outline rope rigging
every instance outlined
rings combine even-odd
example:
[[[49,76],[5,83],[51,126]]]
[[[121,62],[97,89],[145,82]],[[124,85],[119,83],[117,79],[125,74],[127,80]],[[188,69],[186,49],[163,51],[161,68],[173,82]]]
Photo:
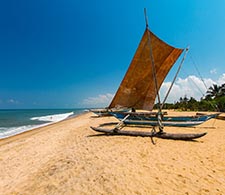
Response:
[[[190,58],[198,74],[206,89],[207,91],[208,89],[208,88],[204,81],[203,77],[201,76],[200,71],[199,71],[195,62],[191,55],[190,54]]]
[[[204,86],[206,89],[207,92],[208,88],[205,82],[204,81],[204,80],[201,74],[200,75],[200,71],[199,71],[195,62],[193,59],[193,57],[189,54],[191,61],[195,68],[197,72],[200,79],[204,85]],[[183,72],[184,73],[187,75],[185,76],[189,78],[189,79],[195,86],[201,94],[203,97],[203,98],[205,97],[205,93],[202,92],[202,91],[196,82],[190,77],[188,77],[188,75],[186,71],[184,69]],[[218,109],[217,105],[212,104],[212,102],[206,99],[206,100],[210,105],[216,109]]]

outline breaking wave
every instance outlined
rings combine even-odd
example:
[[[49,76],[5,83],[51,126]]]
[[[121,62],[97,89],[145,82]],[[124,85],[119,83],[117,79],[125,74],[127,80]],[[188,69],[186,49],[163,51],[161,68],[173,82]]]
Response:
[[[57,114],[44,116],[36,117],[32,117],[31,120],[45,121],[48,122],[57,122],[65,119],[74,114],[74,112],[70,112],[70,113]]]
[[[34,125],[27,125],[15,127],[0,127],[0,139],[5,138],[22,133],[26,131],[28,131],[41,127],[54,123],[61,121],[75,114],[73,113],[75,112],[68,112],[70,113],[56,114],[43,116],[37,117],[33,117],[29,119],[32,121],[39,121],[43,122],[42,124]]]

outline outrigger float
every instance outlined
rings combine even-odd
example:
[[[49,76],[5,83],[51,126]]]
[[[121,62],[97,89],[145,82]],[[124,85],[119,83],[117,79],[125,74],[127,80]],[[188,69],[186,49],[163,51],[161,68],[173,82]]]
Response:
[[[91,127],[94,131],[107,134],[108,135],[116,135],[131,136],[150,137],[154,138],[153,137],[165,139],[180,140],[187,140],[185,141],[196,139],[202,137],[207,134],[206,132],[202,133],[188,133],[190,134],[184,133],[186,134],[178,133],[167,133],[163,131],[155,131],[155,128],[152,129],[154,130],[150,132],[144,131],[132,131],[117,129],[118,128],[110,129],[106,129],[101,127],[105,126],[110,124],[103,124],[98,127]]]

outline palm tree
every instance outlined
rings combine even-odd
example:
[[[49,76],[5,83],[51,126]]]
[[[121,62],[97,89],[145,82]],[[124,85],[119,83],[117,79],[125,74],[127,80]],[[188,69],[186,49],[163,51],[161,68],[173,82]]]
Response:
[[[221,85],[221,88],[222,96],[225,96],[225,83]]]
[[[224,94],[222,94],[223,89],[222,91],[222,86],[219,86],[215,84],[212,84],[214,85],[210,87],[206,93],[207,93],[207,94],[206,98],[210,98],[214,99],[218,97],[220,97]]]

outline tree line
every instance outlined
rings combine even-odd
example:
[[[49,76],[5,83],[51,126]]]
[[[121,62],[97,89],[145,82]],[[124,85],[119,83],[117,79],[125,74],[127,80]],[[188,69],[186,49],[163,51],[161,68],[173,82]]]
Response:
[[[191,97],[189,98],[185,95],[184,97],[180,97],[178,101],[172,104],[173,103],[165,103],[163,108],[166,109],[176,109],[184,111],[214,111],[225,112],[225,83],[221,85],[218,85],[214,84],[207,90],[206,95],[206,96],[201,98],[198,102],[195,98]],[[157,109],[158,105],[157,104],[153,107],[156,109]]]

